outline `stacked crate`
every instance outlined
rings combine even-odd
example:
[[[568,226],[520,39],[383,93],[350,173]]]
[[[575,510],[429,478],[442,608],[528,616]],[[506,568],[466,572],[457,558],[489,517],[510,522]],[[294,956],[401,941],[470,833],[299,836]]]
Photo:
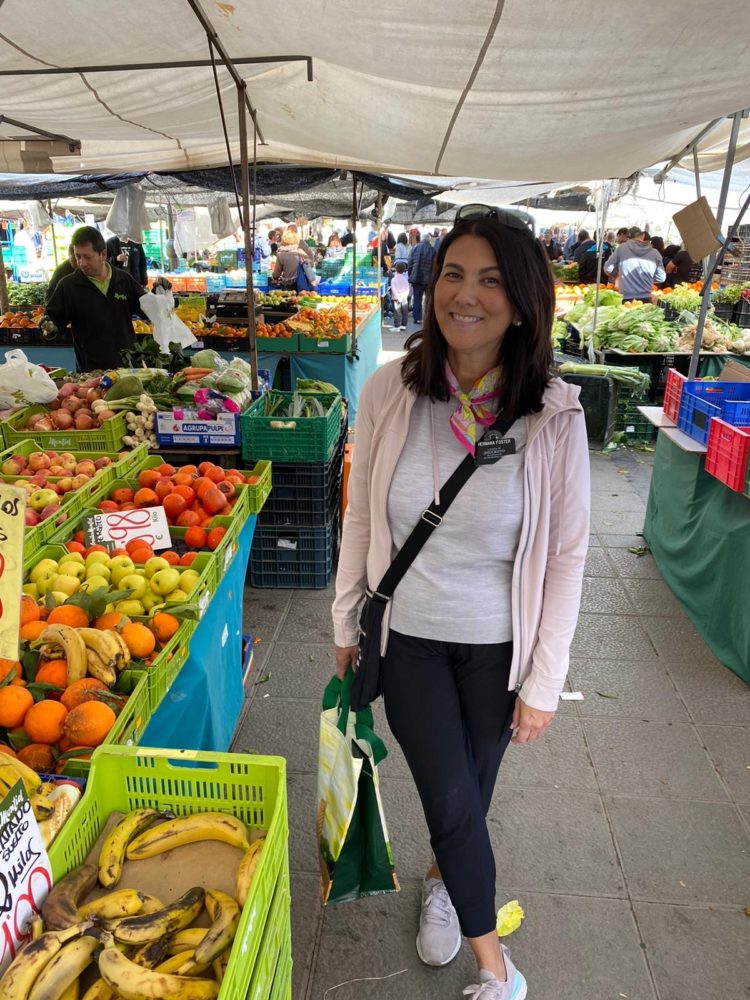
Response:
[[[331,582],[339,537],[343,457],[347,436],[346,412],[341,397],[321,394],[319,398],[326,409],[326,416],[289,421],[295,427],[270,427],[271,420],[262,417],[264,402],[262,396],[241,419],[243,455],[273,455],[273,488],[259,516],[250,556],[250,582],[257,588],[323,589]]]

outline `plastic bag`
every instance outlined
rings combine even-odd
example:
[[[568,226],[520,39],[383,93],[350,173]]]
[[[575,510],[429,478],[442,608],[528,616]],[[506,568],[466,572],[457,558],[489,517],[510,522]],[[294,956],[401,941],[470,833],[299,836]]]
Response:
[[[208,202],[208,208],[210,224],[212,233],[219,239],[223,239],[232,235],[237,227],[232,217],[232,214],[226,197],[222,195],[217,195]]]
[[[139,300],[140,307],[153,324],[153,338],[164,353],[169,353],[169,343],[175,343],[182,347],[190,346],[195,343],[196,339],[183,321],[176,316],[174,309],[174,300],[172,294],[157,287],[156,292],[146,292]]]
[[[12,350],[5,353],[5,361],[0,367],[0,409],[8,409],[17,408],[36,403],[49,403],[57,397],[58,389],[54,382],[43,368],[30,362],[22,350]]]
[[[143,233],[151,227],[145,205],[145,193],[134,185],[118,189],[106,219],[107,228],[123,240],[128,240],[138,243],[143,242]]]

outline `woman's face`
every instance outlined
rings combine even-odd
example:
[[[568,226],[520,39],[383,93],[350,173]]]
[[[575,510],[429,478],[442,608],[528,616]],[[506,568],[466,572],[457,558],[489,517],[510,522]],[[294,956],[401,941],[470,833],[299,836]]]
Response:
[[[437,322],[450,349],[456,352],[477,355],[486,354],[492,366],[504,334],[518,314],[504,290],[502,274],[490,244],[482,237],[467,235],[458,238],[450,245],[434,290],[434,305]]]

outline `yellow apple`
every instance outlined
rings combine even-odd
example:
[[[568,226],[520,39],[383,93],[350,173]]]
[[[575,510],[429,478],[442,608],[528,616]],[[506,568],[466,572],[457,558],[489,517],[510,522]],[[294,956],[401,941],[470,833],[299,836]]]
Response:
[[[169,595],[179,586],[180,580],[180,575],[178,571],[173,568],[169,567],[165,569],[158,570],[151,578],[150,583],[151,590],[158,595]]]
[[[148,585],[146,578],[139,574],[132,573],[124,576],[120,579],[117,585],[119,590],[127,590],[131,591],[130,596],[127,600],[141,600],[147,591]]]
[[[51,590],[54,592],[62,592],[70,596],[78,592],[81,584],[77,577],[70,575],[61,574],[53,577],[51,584]]]
[[[36,583],[41,578],[51,575],[52,573],[57,574],[58,570],[58,562],[50,558],[46,558],[39,561],[30,572],[29,578],[32,583]]]
[[[198,583],[200,579],[200,575],[196,570],[186,569],[179,575],[179,585],[181,589],[189,593]]]
[[[170,569],[170,563],[162,557],[152,557],[144,564],[146,578],[151,579],[158,571]]]
[[[130,617],[146,615],[144,606],[140,600],[132,599],[128,599],[117,602],[114,609]]]

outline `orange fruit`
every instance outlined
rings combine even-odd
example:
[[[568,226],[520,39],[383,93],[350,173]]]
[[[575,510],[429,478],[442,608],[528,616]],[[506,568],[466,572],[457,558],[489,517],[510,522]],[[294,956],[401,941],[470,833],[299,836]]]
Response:
[[[82,544],[85,542],[85,536],[84,531],[80,530],[76,532],[73,537],[75,541]]]
[[[111,612],[107,612],[93,622],[94,628],[102,630],[115,629],[129,622],[129,617],[120,612],[115,611]]]
[[[64,689],[67,685],[68,668],[66,659],[56,659],[55,660],[43,661],[39,665],[34,681],[40,683],[46,683],[55,685]],[[47,696],[59,699],[59,695],[53,692]]]
[[[162,479],[154,486],[154,491],[161,501],[174,491],[174,485],[169,479]]]
[[[131,655],[137,658],[144,658],[150,655],[154,651],[156,643],[156,639],[154,635],[147,626],[140,623],[135,623],[131,622],[124,626],[120,634],[131,652]]]
[[[87,627],[89,623],[88,615],[79,607],[75,605],[63,604],[58,606],[51,611],[47,620],[47,624],[58,624],[65,625],[75,628]]]
[[[207,533],[202,527],[196,526],[192,526],[187,529],[184,540],[187,547],[194,549],[202,549],[206,547],[207,541]]]
[[[103,743],[116,721],[116,715],[112,708],[100,701],[86,701],[76,707],[66,716],[63,726],[64,737],[78,746],[95,747]]]
[[[163,504],[167,517],[171,520],[176,521],[187,509],[187,503],[184,497],[176,493],[172,493],[164,497]]]
[[[108,553],[109,550],[104,546],[98,544],[94,544],[85,549],[85,556],[88,557],[91,553],[96,552],[101,552]]]
[[[28,623],[38,621],[40,617],[40,611],[37,603],[29,594],[24,594],[21,599],[20,620],[20,625],[23,626]]]
[[[47,622],[40,620],[30,621],[19,629],[19,637],[21,641],[28,642],[32,642],[36,640],[46,628]]]
[[[39,773],[53,773],[55,766],[55,756],[51,746],[38,743],[32,743],[18,751],[17,757],[20,761]]]
[[[144,543],[143,543],[131,551],[130,556],[134,563],[139,564],[144,564],[155,555],[154,551],[151,547]]]
[[[125,550],[128,555],[130,555],[134,549],[140,548],[146,544],[142,538],[136,538],[127,542],[125,546]]]
[[[182,566],[189,567],[197,556],[198,553],[194,551],[190,551],[182,555],[180,559],[180,565]]]
[[[119,505],[115,502],[110,500],[104,500],[97,505],[99,510],[103,512],[114,512],[120,509]]]
[[[195,500],[195,492],[191,485],[176,485],[173,493],[184,498],[188,506]]]
[[[60,700],[63,705],[69,712],[84,702],[97,699],[97,692],[108,690],[107,686],[101,681],[94,678],[86,677],[74,682],[66,688],[62,695]]]
[[[198,474],[198,470],[196,466],[192,464],[186,464],[178,469],[177,473],[181,475],[186,475],[195,476]]]
[[[177,566],[180,562],[180,557],[178,553],[172,550],[161,551],[160,556],[163,558],[172,566]]]
[[[0,658],[0,681],[4,680],[15,667],[17,677],[22,675],[22,669],[19,661]]]
[[[174,616],[165,612],[157,612],[151,619],[150,627],[158,642],[162,645],[170,640],[180,627],[180,621]]]
[[[220,466],[212,466],[204,475],[216,484],[222,482],[225,478],[225,472]]]
[[[228,500],[224,493],[215,486],[203,492],[201,499],[205,510],[211,515],[219,513],[228,506]]]
[[[23,687],[11,684],[0,689],[0,725],[10,729],[21,727],[29,710],[34,704],[34,699],[30,692]]]
[[[13,748],[6,744],[0,742],[0,751],[7,756],[15,758],[17,756],[16,752]]]
[[[162,478],[160,473],[155,469],[142,469],[138,475],[138,483],[141,488],[148,488],[153,489],[153,486]]]
[[[207,534],[207,540],[208,548],[213,551],[218,547],[226,534],[227,529],[221,525],[210,529]]]
[[[24,729],[32,742],[50,745],[56,744],[63,734],[63,727],[68,711],[61,702],[46,700],[34,704],[29,708],[24,720]]]
[[[117,503],[123,503],[132,501],[134,496],[134,491],[129,487],[118,487],[111,492],[110,497],[111,500]]]
[[[86,551],[83,543],[78,541],[72,541],[66,544],[67,551],[72,553],[76,552],[82,554]]]
[[[177,522],[178,526],[187,528],[199,525],[201,518],[195,511],[190,510],[186,510],[178,517]]]
[[[159,498],[152,488],[145,487],[138,490],[135,495],[133,501],[136,507],[139,508],[151,507],[159,505]]]
[[[159,466],[153,471],[157,472],[163,477],[170,477],[174,475],[176,471],[175,466],[168,464],[163,464]]]

